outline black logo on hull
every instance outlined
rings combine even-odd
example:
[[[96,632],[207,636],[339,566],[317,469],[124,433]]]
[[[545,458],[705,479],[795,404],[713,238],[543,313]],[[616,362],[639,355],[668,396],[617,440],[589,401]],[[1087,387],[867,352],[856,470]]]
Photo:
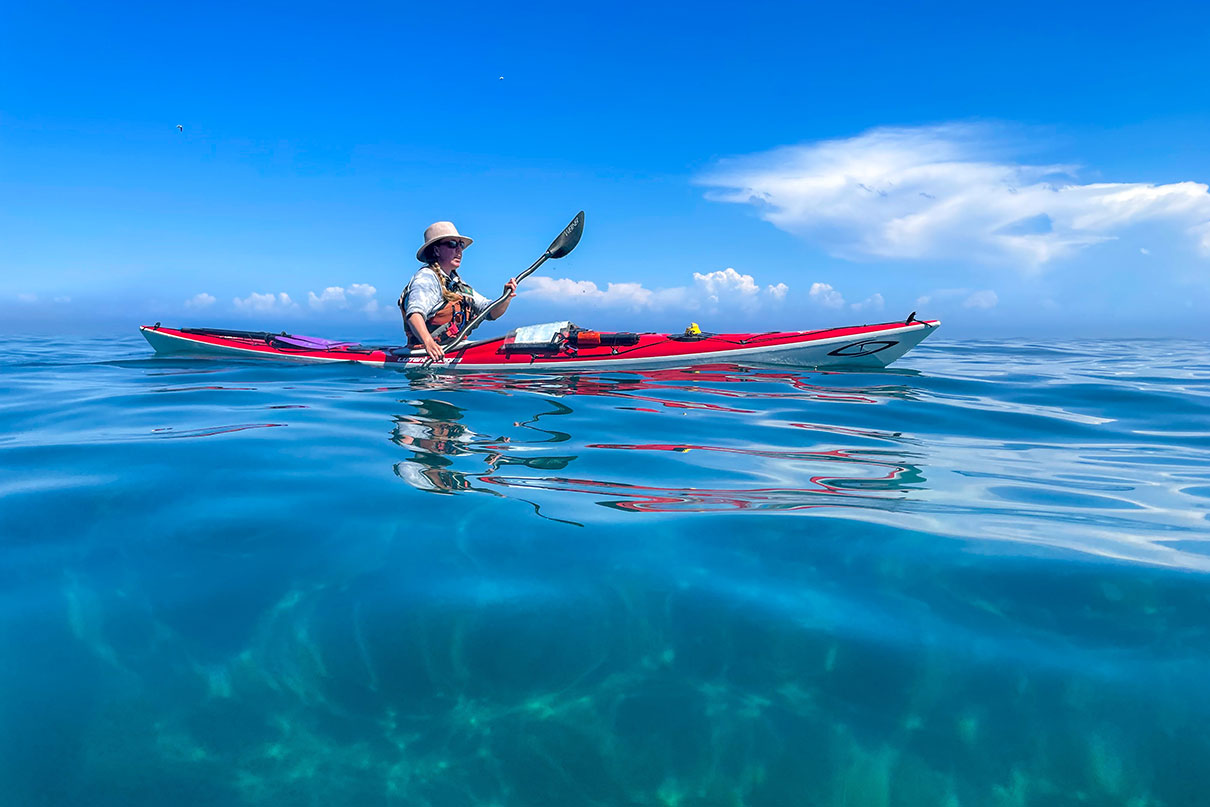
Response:
[[[897,345],[899,341],[879,340],[866,340],[841,347],[829,352],[828,356],[845,357],[857,357],[870,355]]]

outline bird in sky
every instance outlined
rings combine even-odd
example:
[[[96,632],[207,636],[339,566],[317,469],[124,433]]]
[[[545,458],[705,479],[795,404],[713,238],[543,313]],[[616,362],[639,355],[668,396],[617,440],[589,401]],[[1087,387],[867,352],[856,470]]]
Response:
[[[178,124],[177,127],[178,131],[183,132],[183,125]]]

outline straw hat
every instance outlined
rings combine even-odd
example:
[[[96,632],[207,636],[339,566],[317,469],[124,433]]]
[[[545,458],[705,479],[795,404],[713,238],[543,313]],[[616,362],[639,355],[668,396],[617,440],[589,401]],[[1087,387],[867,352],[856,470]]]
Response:
[[[473,243],[473,239],[459,234],[454,224],[448,221],[439,221],[428,226],[424,232],[424,245],[416,252],[417,261],[426,262],[424,254],[433,244],[446,239],[457,239],[461,241],[464,249]]]

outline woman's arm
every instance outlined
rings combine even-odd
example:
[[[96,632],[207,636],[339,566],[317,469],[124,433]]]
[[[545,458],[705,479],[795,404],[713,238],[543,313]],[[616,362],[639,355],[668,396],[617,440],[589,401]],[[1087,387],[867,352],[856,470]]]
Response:
[[[431,359],[437,361],[444,359],[444,350],[433,337],[426,324],[426,318],[441,306],[441,288],[435,272],[423,267],[411,280],[401,296],[400,305],[404,318],[405,325],[420,342]]]
[[[516,292],[517,282],[515,278],[511,278],[504,284],[504,290],[507,295],[501,302],[491,309],[488,315],[488,319],[493,320],[497,319],[507,311],[512,298],[516,296]]]
[[[442,361],[444,357],[444,350],[436,341],[429,332],[423,315],[417,312],[407,316],[405,320],[413,332],[421,341],[426,352],[433,361]]]

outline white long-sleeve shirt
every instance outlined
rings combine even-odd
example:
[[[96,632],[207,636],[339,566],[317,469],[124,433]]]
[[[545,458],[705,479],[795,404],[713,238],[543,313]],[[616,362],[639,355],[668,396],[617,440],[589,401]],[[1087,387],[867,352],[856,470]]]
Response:
[[[435,271],[424,265],[413,276],[403,291],[397,303],[403,311],[405,319],[413,313],[420,313],[425,322],[445,305],[440,282]],[[471,294],[473,313],[477,315],[490,306],[492,301],[472,289]],[[459,279],[455,273],[454,280]]]

